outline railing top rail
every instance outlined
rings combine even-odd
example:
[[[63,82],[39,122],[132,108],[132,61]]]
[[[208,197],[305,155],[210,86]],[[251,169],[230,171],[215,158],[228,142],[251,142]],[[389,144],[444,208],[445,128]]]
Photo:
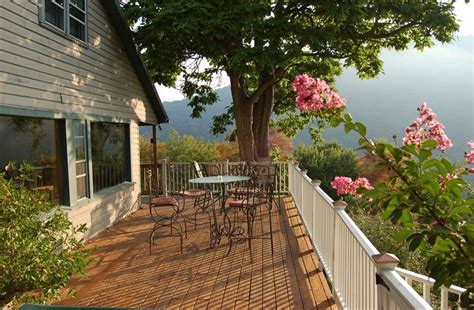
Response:
[[[328,194],[324,192],[325,191],[318,187],[317,186],[316,190],[321,196],[325,201],[332,205],[334,201]],[[312,181],[310,177],[302,172],[302,169],[298,167],[298,166],[291,162],[289,163],[292,164],[298,172],[304,179],[306,181],[309,183],[312,183]]]
[[[347,227],[362,247],[368,256],[369,256],[373,259],[372,256],[373,255],[381,254],[366,236],[355,223],[349,215],[343,210],[336,210],[336,212],[344,223],[345,223]]]
[[[394,270],[384,270],[380,272],[385,282],[390,288],[390,290],[396,291],[396,294],[390,294],[391,298],[400,299],[401,303],[406,305],[410,309],[433,309],[420,295],[416,293],[410,285],[402,279],[400,275]]]
[[[405,277],[412,279],[419,282],[429,284],[434,284],[436,280],[425,275],[419,274],[412,271],[397,267],[395,270],[402,276]]]
[[[434,285],[435,281],[436,280],[432,278],[425,275],[419,274],[412,271],[397,267],[395,270],[399,274],[403,277],[408,278],[421,283],[427,284]],[[454,285],[452,285],[448,288],[447,288],[449,292],[457,294],[461,294],[465,292],[466,290],[467,289]]]
[[[239,164],[242,162],[234,161],[205,161],[201,162],[201,161],[198,163],[203,164],[223,164],[227,163],[231,165],[234,165]],[[178,162],[170,162],[168,159],[167,161],[171,164],[190,164],[191,162],[192,161]],[[273,161],[272,164],[285,164],[288,162],[284,161]],[[144,166],[147,165],[155,165],[152,163],[141,163],[140,165]],[[264,164],[266,163],[261,163]]]

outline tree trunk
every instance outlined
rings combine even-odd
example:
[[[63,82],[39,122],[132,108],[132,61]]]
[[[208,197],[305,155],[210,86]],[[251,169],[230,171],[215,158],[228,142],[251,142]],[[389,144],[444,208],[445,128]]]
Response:
[[[246,92],[246,87],[244,83],[237,74],[233,74],[232,72],[228,72],[231,82],[231,89],[233,101],[233,111],[236,127],[237,138],[239,147],[239,155],[241,160],[248,161],[252,161],[256,159],[256,152],[252,128],[253,114],[253,104],[249,99]]]
[[[271,118],[273,106],[274,96],[274,86],[272,86],[267,88],[259,98],[255,104],[253,111],[253,127],[252,125],[255,146],[258,158],[268,158],[270,149],[268,140],[269,130],[269,125]]]
[[[239,147],[239,151],[240,159],[246,161],[252,161],[256,160],[256,152],[252,128],[253,110],[253,104],[245,101],[247,100],[243,100],[238,103],[234,101],[233,109],[236,126],[237,134],[237,138]]]

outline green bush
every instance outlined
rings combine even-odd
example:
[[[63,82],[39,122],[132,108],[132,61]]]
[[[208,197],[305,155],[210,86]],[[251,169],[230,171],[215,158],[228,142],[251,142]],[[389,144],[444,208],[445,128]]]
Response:
[[[0,173],[0,305],[4,305],[13,300],[17,302],[44,302],[58,295],[61,288],[66,286],[72,275],[77,273],[83,274],[87,265],[91,262],[90,251],[84,249],[82,242],[74,238],[76,232],[85,232],[85,226],[74,227],[60,207],[51,201],[44,195],[30,191],[24,185],[26,180],[7,180],[4,175]],[[19,170],[27,171],[28,169],[24,167]]]
[[[400,232],[403,228],[398,225],[384,220],[378,215],[368,215],[360,213],[356,214],[350,211],[350,204],[347,209],[347,210],[353,220],[366,236],[381,253],[386,252],[394,254],[399,258],[400,262],[399,267],[413,271],[421,274],[425,274],[426,258],[422,257],[418,251],[410,251],[408,245],[403,242],[398,242],[393,239],[393,236]]]
[[[140,162],[143,163],[152,163],[153,161],[153,145],[150,140],[152,139],[149,137],[140,136],[139,140],[140,158]],[[157,141],[157,158],[158,160],[162,159],[167,158],[168,154],[167,153],[167,148],[165,143],[160,141]]]
[[[175,131],[171,131],[167,143],[167,156],[170,161],[175,162],[188,162],[194,160],[198,161],[209,162],[216,161],[218,157],[218,153],[215,144],[206,141],[189,135],[181,135]]]
[[[308,176],[312,179],[316,178],[322,181],[321,188],[335,200],[337,197],[336,190],[332,189],[330,184],[335,176],[345,176],[355,178],[358,176],[357,171],[356,156],[354,150],[342,147],[340,144],[333,142],[328,142],[320,144],[308,146],[301,145],[296,148],[294,152],[294,158],[298,161],[301,168],[308,171]]]

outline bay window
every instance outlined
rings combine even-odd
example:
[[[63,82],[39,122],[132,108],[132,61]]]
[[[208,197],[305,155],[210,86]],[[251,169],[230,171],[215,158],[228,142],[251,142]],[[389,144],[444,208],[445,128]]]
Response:
[[[50,198],[63,205],[70,206],[81,204],[88,199],[94,198],[95,194],[131,180],[130,139],[130,128],[128,123],[97,122],[84,120],[72,120],[25,117],[0,115],[0,139],[5,147],[0,152],[0,173],[4,173],[6,178],[15,179],[22,173],[19,169],[21,164],[28,164],[32,170],[30,179],[22,182],[22,186],[26,186],[33,191],[44,193]]]

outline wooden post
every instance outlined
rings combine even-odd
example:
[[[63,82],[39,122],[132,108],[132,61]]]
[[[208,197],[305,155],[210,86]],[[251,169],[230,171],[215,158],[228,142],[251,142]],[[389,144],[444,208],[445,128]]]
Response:
[[[152,189],[158,190],[158,183],[159,185],[157,172],[158,171],[157,154],[157,138],[156,125],[152,125],[152,137],[151,141],[153,153],[153,157],[152,176]]]
[[[395,255],[388,253],[382,253],[380,254],[372,255],[373,260],[376,266],[376,270],[377,298],[377,309],[384,309],[390,301],[390,289],[384,281],[382,276],[382,272],[386,270],[394,270],[398,265],[400,261]]]

